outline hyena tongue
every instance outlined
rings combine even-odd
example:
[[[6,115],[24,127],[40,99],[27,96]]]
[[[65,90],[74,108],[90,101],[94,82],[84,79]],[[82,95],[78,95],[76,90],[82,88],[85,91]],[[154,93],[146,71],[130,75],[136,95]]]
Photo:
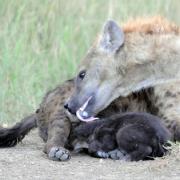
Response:
[[[87,106],[89,102],[92,97],[91,95],[86,102],[77,110],[76,115],[77,116],[79,120],[86,122],[94,121],[95,120],[99,118],[93,117],[89,117],[88,113],[85,111],[85,109]]]
[[[100,118],[94,117],[86,117],[88,116],[84,117],[83,118],[83,114],[86,113],[87,113],[87,115],[89,114],[85,111],[81,112],[83,111],[78,110],[76,113],[76,115],[78,118],[78,119],[82,121],[87,122],[93,121],[98,119]]]

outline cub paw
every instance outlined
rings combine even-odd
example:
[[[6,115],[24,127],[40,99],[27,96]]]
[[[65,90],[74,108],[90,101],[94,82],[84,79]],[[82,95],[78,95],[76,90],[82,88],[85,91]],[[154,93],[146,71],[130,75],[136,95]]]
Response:
[[[124,160],[125,158],[124,152],[123,154],[120,150],[117,149],[109,152],[108,153],[110,158],[114,160]]]
[[[96,157],[107,159],[105,158],[109,158],[109,154],[105,152],[101,151],[97,151],[96,153]]]
[[[49,152],[48,155],[49,159],[56,161],[66,161],[70,159],[71,158],[70,153],[69,151],[62,147],[52,147]]]

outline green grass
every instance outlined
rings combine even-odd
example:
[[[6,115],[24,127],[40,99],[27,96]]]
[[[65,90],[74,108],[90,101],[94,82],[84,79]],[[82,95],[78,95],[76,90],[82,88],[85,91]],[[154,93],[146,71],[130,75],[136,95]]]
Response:
[[[18,121],[24,116],[34,111],[38,106],[45,92],[58,84],[71,77],[75,74],[78,63],[82,58],[106,19],[112,18],[120,22],[126,21],[129,17],[142,16],[148,16],[160,14],[180,24],[180,13],[179,9],[180,5],[180,0],[116,0],[68,0],[0,0],[0,122],[11,123]]]

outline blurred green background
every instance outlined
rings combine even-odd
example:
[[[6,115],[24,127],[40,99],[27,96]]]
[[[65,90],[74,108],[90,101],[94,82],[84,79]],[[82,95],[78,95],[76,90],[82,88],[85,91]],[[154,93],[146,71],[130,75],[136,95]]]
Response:
[[[85,54],[87,50],[95,38],[96,34],[100,31],[102,25],[108,18],[112,18],[120,22],[124,22],[129,18],[139,16],[143,16],[162,15],[175,22],[180,25],[180,0],[0,0],[0,123],[12,123],[19,120],[24,116],[34,111],[38,106],[42,98],[46,92],[65,80],[71,77],[75,74],[78,63]]]

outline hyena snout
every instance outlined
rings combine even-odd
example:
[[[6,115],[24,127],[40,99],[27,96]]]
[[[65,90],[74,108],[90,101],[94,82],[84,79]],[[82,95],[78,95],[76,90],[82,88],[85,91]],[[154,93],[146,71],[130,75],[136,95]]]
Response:
[[[82,97],[77,96],[79,95],[73,96],[68,102],[64,104],[64,108],[68,110],[71,114],[76,115],[77,118],[82,121],[92,121],[96,119],[97,119],[94,115],[93,111],[95,103],[95,99],[94,95],[91,94],[90,96],[89,94]]]

